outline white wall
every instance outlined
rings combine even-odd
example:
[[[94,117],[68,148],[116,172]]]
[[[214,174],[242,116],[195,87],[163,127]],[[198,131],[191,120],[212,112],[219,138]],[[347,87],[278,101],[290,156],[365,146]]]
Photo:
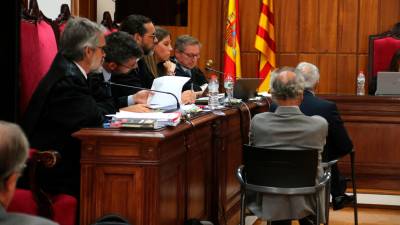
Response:
[[[60,8],[62,4],[68,4],[71,10],[71,0],[37,0],[38,4],[40,9],[46,17],[53,19],[56,19],[58,15],[60,12]]]
[[[105,11],[109,11],[111,15],[113,20],[114,20],[115,4],[116,3],[112,0],[97,0],[97,22],[100,23],[102,19],[103,15],[103,14]]]
[[[71,0],[37,0],[39,5],[40,10],[44,13],[45,16],[52,19],[56,19],[58,15],[60,12],[60,8],[62,4],[67,4],[69,5],[71,10]],[[112,0],[97,0],[97,22],[100,23],[102,19],[103,13],[104,11],[108,11],[110,12],[113,19],[114,19],[115,6],[115,2]]]

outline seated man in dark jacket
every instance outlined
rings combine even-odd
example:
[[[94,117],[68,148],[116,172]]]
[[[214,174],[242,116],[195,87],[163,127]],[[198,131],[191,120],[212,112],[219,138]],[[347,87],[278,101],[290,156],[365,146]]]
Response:
[[[203,72],[197,67],[198,61],[200,57],[200,51],[201,45],[199,41],[195,38],[191,36],[187,35],[181,35],[176,39],[175,44],[175,59],[176,63],[175,76],[182,76],[189,77],[191,78],[188,82],[183,88],[183,90],[188,90],[192,89],[193,84],[193,90],[199,95],[201,95],[207,87],[208,83],[206,78]]]
[[[133,39],[138,45],[141,49],[145,55],[151,55],[153,51],[154,47],[158,40],[155,35],[155,28],[150,18],[146,17],[142,15],[130,15],[122,21],[120,29],[122,31],[129,33]],[[151,88],[154,78],[155,78],[149,70],[146,64],[142,58],[137,63],[138,67],[127,74],[116,74],[112,76],[111,81],[116,83],[145,88]],[[132,88],[127,88],[121,87],[114,91],[113,95],[118,96],[126,96],[132,94]]]
[[[128,33],[119,31],[109,34],[106,38],[106,46],[104,50],[106,54],[104,63],[103,64],[100,73],[93,73],[88,76],[88,81],[94,98],[98,101],[102,101],[103,99],[113,97],[119,109],[120,108],[130,105],[135,105],[130,108],[134,108],[136,112],[149,112],[150,110],[146,105],[150,91],[142,90],[134,94],[127,96],[122,96],[113,92],[119,92],[119,86],[114,85],[106,82],[111,80],[112,76],[127,76],[132,70],[137,68],[137,62],[143,55],[142,51]],[[138,90],[131,89],[132,94]]]
[[[106,98],[98,103],[91,94],[87,79],[89,73],[99,70],[105,56],[104,49],[106,44],[104,34],[104,28],[97,24],[85,18],[75,18],[68,21],[60,40],[60,49],[53,62],[48,72],[39,84],[32,97],[25,115],[23,127],[33,148],[40,150],[57,150],[63,159],[51,170],[39,171],[39,175],[48,193],[65,193],[77,196],[79,192],[80,168],[80,142],[70,135],[83,127],[97,127],[102,125],[105,120],[105,115],[115,113],[118,109],[112,98]]]
[[[310,116],[317,115],[321,116],[327,120],[329,125],[328,128],[328,133],[326,145],[324,146],[323,159],[325,161],[329,161],[343,156],[349,153],[353,149],[353,145],[341,118],[335,103],[316,97],[314,93],[316,87],[319,81],[319,69],[314,65],[309,63],[303,62],[298,64],[297,69],[301,71],[305,80],[305,88],[303,96],[303,100],[300,106],[300,110],[306,115]],[[350,203],[353,199],[353,198],[345,194],[346,186],[346,182],[344,177],[340,175],[340,172],[336,164],[332,168],[331,191],[333,206],[335,210],[343,208],[345,204]],[[275,111],[277,105],[272,104],[269,111]]]

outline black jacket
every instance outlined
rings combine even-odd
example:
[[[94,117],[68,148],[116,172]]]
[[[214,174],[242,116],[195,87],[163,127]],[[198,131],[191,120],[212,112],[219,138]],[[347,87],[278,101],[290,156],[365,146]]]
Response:
[[[312,92],[305,90],[303,96],[303,100],[300,106],[300,110],[307,116],[319,115],[326,119],[329,125],[328,128],[328,135],[326,140],[326,144],[324,148],[324,161],[328,160],[336,159],[347,154],[352,150],[353,146],[352,142],[349,136],[341,118],[338,111],[336,104],[333,102],[322,99],[315,96]],[[273,103],[270,107],[269,111],[273,112],[277,109],[277,105]]]
[[[153,81],[155,77],[152,75],[147,66],[144,60],[139,60],[138,63],[138,68],[133,70],[128,74],[112,74],[110,81],[120,84],[150,89],[152,85]],[[139,91],[139,89],[132,88],[126,87],[112,87],[112,93],[113,97],[129,96]]]
[[[72,137],[71,134],[85,127],[97,127],[101,126],[105,119],[105,114],[115,113],[116,109],[113,99],[105,99],[101,102],[96,102],[92,96],[87,81],[82,73],[74,63],[58,53],[55,58],[49,71],[39,84],[33,95],[25,114],[23,127],[29,139],[32,148],[40,150],[55,150],[59,152],[61,156],[61,160],[54,169],[39,172],[39,176],[43,181],[45,186],[50,193],[66,193],[76,195],[79,193],[80,166],[79,162],[80,158],[80,143],[77,139]]]
[[[113,92],[113,90],[120,88],[106,83],[104,79],[103,73],[91,73],[88,77],[88,81],[91,92],[96,101],[103,101],[106,99],[112,98],[114,101],[117,108],[117,109],[128,106],[127,105],[127,100],[128,96],[126,96],[114,97]]]
[[[193,82],[193,87],[194,91],[199,91],[203,90],[199,87],[201,86],[207,83],[208,83],[206,78],[204,74],[200,69],[196,67],[190,70],[191,72],[191,76],[183,70],[182,66],[178,63],[176,64],[175,75],[178,76],[189,77],[191,78],[183,87],[182,91],[190,90],[191,89],[191,85]]]

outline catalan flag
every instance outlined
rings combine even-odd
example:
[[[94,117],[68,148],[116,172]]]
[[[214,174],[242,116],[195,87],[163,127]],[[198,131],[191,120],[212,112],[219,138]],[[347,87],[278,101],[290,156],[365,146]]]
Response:
[[[259,64],[258,77],[264,79],[258,90],[260,92],[267,91],[269,90],[270,76],[271,72],[276,68],[276,49],[275,38],[274,23],[273,4],[273,0],[262,0],[262,4],[259,22],[256,35],[255,48],[260,51]]]
[[[233,75],[233,79],[242,77],[241,76],[240,50],[239,45],[239,25],[238,4],[238,0],[229,0],[228,13],[226,23],[224,40],[225,40],[224,66],[224,73]]]

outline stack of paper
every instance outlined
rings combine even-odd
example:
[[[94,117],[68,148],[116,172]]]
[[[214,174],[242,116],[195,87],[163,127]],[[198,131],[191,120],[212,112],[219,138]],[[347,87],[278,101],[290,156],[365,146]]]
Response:
[[[153,113],[136,113],[124,111],[121,111],[116,113],[116,114],[113,118],[111,123],[111,127],[135,128],[152,129],[158,129],[167,126],[175,126],[180,123],[181,114],[180,112],[168,113],[157,112]]]
[[[155,92],[148,100],[148,104],[151,108],[156,109],[175,109],[177,105],[177,101],[180,102],[181,100],[181,94],[183,85],[191,78],[186,77],[176,76],[162,76],[154,79],[151,90],[155,90],[171,93],[169,94]]]

